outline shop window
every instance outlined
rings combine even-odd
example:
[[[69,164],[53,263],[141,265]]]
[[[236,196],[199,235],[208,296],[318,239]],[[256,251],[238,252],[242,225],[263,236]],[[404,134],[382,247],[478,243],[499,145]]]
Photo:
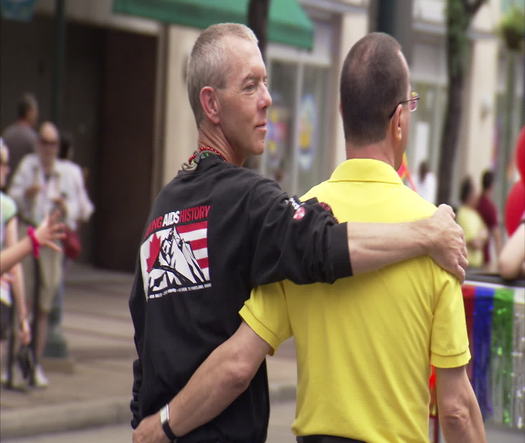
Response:
[[[324,145],[325,136],[324,131],[326,127],[324,120],[326,99],[325,94],[328,73],[328,69],[312,66],[304,66],[304,72],[302,90],[297,114],[298,120],[297,161],[297,194],[302,194],[325,178],[326,160],[329,155],[328,150],[332,147]]]
[[[292,63],[275,60],[270,63],[270,88],[273,104],[268,113],[268,128],[267,143],[261,169],[263,175],[278,181],[283,189],[291,194],[301,195],[314,185],[326,178],[327,159],[331,154],[325,150],[332,148],[323,144],[325,134],[327,89],[328,68],[306,64]]]
[[[271,64],[271,92],[273,103],[268,112],[268,131],[262,169],[264,175],[277,181],[283,189],[292,192],[293,186],[293,152],[292,147],[294,143],[294,112],[296,97],[295,90],[293,86],[296,82],[298,69],[297,65],[276,61]]]

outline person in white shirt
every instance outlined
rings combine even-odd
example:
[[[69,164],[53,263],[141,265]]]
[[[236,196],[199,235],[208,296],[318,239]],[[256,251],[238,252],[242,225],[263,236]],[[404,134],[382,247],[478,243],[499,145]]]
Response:
[[[436,202],[437,182],[434,173],[430,171],[428,165],[426,161],[422,161],[419,166],[418,173],[415,180],[416,190],[418,194],[431,203],[435,204]]]
[[[75,228],[79,218],[80,208],[74,176],[70,171],[70,167],[58,158],[60,138],[56,126],[50,122],[44,122],[40,128],[36,153],[26,155],[21,162],[13,178],[9,191],[10,196],[17,202],[23,231],[29,225],[38,225],[51,213],[59,211],[64,222],[71,228]],[[23,263],[27,294],[31,297],[35,292],[35,283],[38,283],[38,302],[32,311],[36,313],[38,326],[35,332],[35,357],[38,364],[43,353],[46,343],[49,313],[63,277],[63,253],[49,248],[41,249],[40,260],[25,259]],[[35,385],[43,387],[47,386],[48,381],[39,363],[35,372]]]

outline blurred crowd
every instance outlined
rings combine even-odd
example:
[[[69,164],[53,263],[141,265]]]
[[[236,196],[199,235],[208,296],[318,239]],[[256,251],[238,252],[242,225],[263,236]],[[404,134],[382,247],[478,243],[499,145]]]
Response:
[[[496,178],[494,172],[486,169],[481,175],[478,188],[471,176],[466,176],[461,182],[459,192],[459,205],[456,209],[457,221],[463,228],[467,245],[469,261],[469,267],[474,270],[490,273],[499,273],[504,279],[512,279],[525,275],[525,195],[523,182],[525,181],[525,127],[520,135],[516,151],[517,168],[522,176],[513,186],[506,201],[504,215],[498,208],[493,199],[493,192]],[[432,203],[436,203],[437,189],[437,179],[424,160],[419,166],[417,175],[411,184],[420,195]]]
[[[13,388],[46,387],[49,383],[41,363],[49,336],[49,320],[52,309],[61,312],[64,293],[64,273],[70,261],[77,258],[81,250],[79,231],[80,224],[88,221],[94,209],[85,187],[85,177],[82,168],[72,160],[73,144],[71,138],[50,121],[39,122],[38,102],[32,94],[25,94],[19,99],[16,121],[3,130],[0,142],[0,194],[1,212],[0,235],[1,261],[0,294],[1,303],[0,344],[1,377],[2,385]]]

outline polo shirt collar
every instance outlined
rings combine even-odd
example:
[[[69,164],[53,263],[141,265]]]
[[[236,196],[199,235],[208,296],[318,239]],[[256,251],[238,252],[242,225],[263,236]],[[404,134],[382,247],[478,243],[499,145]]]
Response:
[[[401,179],[392,166],[382,161],[371,159],[352,159],[342,162],[334,171],[329,180],[331,182],[338,182],[342,181],[353,182],[377,182],[395,184],[403,184]]]

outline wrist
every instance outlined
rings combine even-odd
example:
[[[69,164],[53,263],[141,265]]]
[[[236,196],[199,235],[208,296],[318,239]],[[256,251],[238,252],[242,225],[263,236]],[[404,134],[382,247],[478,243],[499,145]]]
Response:
[[[415,222],[416,232],[415,238],[417,239],[418,246],[420,250],[421,255],[431,255],[434,250],[435,246],[435,241],[433,233],[435,232],[433,224],[431,218],[425,218]]]
[[[27,230],[27,234],[31,241],[33,255],[35,258],[39,258],[40,252],[40,243],[36,235],[36,232],[34,227],[33,226],[29,226]]]
[[[174,433],[170,425],[170,420],[169,401],[160,411],[160,422],[163,432],[170,442],[176,443],[178,441],[178,437]]]

